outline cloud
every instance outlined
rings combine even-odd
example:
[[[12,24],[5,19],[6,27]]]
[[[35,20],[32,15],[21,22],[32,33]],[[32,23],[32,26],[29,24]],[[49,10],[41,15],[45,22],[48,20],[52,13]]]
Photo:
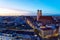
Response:
[[[30,15],[31,13],[32,12],[21,10],[16,10],[12,9],[0,8],[0,16],[17,16],[26,15]]]

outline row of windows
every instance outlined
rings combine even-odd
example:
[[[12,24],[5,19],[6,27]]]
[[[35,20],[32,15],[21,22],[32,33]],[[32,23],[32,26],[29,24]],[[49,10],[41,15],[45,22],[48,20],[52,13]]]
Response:
[[[53,33],[53,31],[51,30],[47,30],[49,31],[44,31],[43,35],[44,33],[44,36],[48,35],[52,35]]]

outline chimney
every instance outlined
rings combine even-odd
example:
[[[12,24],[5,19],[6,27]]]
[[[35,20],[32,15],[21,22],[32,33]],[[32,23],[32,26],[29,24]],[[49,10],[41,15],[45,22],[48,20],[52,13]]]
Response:
[[[42,10],[37,10],[37,20],[38,22],[41,15],[42,17]]]

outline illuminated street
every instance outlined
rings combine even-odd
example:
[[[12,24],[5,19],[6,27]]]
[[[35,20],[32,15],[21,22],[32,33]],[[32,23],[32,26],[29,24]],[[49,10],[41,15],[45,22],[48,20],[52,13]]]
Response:
[[[0,27],[0,34],[1,36],[0,37],[1,40],[4,40],[5,39],[5,40],[58,40],[59,39],[59,36],[58,35],[60,34],[60,31],[59,30],[60,30],[60,27],[59,27],[59,21],[58,20],[60,20],[60,19],[57,20],[57,18],[56,17],[48,16],[48,17],[45,16],[41,16],[42,14],[41,15],[37,15],[37,16],[0,16],[0,25],[1,27]],[[40,12],[38,11],[38,14],[40,13],[43,13],[41,11]],[[56,20],[53,19],[56,18]],[[47,18],[49,18],[48,20]],[[56,21],[58,21],[57,23]],[[41,17],[40,16],[41,16]],[[40,17],[40,18],[39,17]],[[45,20],[45,21],[44,20]],[[53,22],[52,22],[53,21]],[[59,30],[58,29],[59,29]],[[34,38],[34,39],[33,39]]]
[[[60,0],[0,0],[0,40],[60,40]]]

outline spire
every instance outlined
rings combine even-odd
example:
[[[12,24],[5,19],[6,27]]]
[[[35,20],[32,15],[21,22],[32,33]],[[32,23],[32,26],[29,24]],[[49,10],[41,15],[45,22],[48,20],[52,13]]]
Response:
[[[38,22],[41,15],[42,17],[42,10],[37,10],[37,20]]]

